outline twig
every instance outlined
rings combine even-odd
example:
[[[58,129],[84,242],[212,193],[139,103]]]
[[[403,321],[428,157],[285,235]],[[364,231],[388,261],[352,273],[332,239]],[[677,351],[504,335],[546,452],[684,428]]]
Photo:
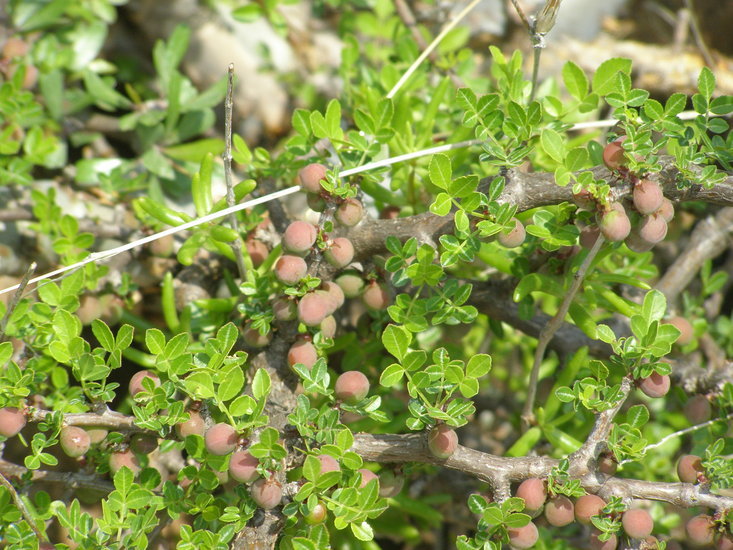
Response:
[[[23,517],[34,532],[40,541],[48,540],[46,536],[42,533],[36,524],[22,499],[18,494],[14,487],[1,472],[0,474],[0,485],[4,486],[10,493],[12,498]]]
[[[511,0],[512,4],[520,18],[527,31],[531,33],[531,29],[532,27],[529,21],[521,7],[516,0]]]
[[[5,314],[0,322],[0,342],[5,341],[5,331],[9,320],[11,316],[18,304],[24,291],[37,267],[37,262],[32,262],[19,284],[17,289],[7,307]]]
[[[554,335],[562,325],[571,303],[579,289],[591,264],[604,242],[603,236],[599,235],[596,241],[576,273],[574,274],[571,286],[564,298],[557,313],[543,329],[540,334],[534,358],[529,384],[527,398],[522,415],[522,425],[525,432],[534,421],[534,404],[536,396],[540,367],[547,347]]]
[[[532,83],[530,97],[530,101],[534,100],[536,92],[540,61],[542,51],[545,47],[545,42],[544,37],[554,26],[559,8],[562,0],[547,0],[545,5],[536,19],[531,25],[529,29],[530,37],[533,47],[534,58],[533,63]]]
[[[689,13],[690,25],[696,43],[701,53],[706,65],[712,69],[715,65],[715,61],[702,35],[697,15],[695,11],[693,0],[685,0],[685,5]]]
[[[226,189],[226,198],[227,204],[230,208],[235,206],[235,199],[233,187],[232,166],[232,140],[233,96],[233,78],[234,66],[231,62],[228,67],[228,77],[227,90],[224,104],[225,108],[225,150],[222,155],[224,166],[224,170]],[[247,268],[242,250],[242,238],[238,236],[231,244],[241,280],[244,281],[246,276],[251,270],[253,266],[251,265]],[[228,217],[231,227],[238,235],[238,222],[235,214],[231,213]]]
[[[449,22],[445,26],[429,45],[423,51],[393,87],[387,95],[387,98],[392,98],[421,64],[431,53],[448,33],[481,1],[479,0],[472,0],[464,9]]]

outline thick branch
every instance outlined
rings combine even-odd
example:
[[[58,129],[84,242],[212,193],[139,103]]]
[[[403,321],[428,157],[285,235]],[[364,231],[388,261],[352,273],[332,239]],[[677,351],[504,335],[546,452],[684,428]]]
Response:
[[[32,472],[32,482],[40,482],[59,483],[68,488],[77,489],[84,489],[94,491],[97,493],[106,494],[112,492],[114,488],[113,484],[102,480],[97,476],[79,472],[74,473],[68,472],[61,472],[41,470],[29,470],[22,466],[4,460],[0,460],[0,473],[6,477],[20,477],[30,471]]]

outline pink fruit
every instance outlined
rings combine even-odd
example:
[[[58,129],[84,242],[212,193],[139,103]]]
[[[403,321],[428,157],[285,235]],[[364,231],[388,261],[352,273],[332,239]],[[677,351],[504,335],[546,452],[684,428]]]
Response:
[[[297,306],[294,300],[287,297],[277,297],[272,304],[273,314],[276,320],[283,322],[294,320],[297,316]]]
[[[270,479],[259,479],[250,486],[250,493],[254,501],[262,508],[266,510],[272,509],[279,505],[282,499],[282,486],[277,481]]]
[[[650,397],[655,398],[661,397],[667,394],[671,385],[670,377],[667,375],[660,375],[654,371],[649,377],[643,379],[639,382],[639,386],[643,393]]]
[[[328,204],[320,195],[312,193],[307,193],[306,201],[310,209],[316,212],[324,212]]]
[[[661,206],[657,213],[659,215],[664,218],[668,224],[674,217],[674,207],[671,201],[665,198],[664,198]]]
[[[691,323],[683,317],[679,316],[675,316],[666,321],[670,324],[676,327],[681,333],[676,342],[676,343],[683,347],[693,341],[694,335],[694,329]]]
[[[269,255],[269,251],[266,245],[261,241],[256,239],[248,238],[245,243],[246,248],[249,255],[255,268],[259,267]]]
[[[345,301],[345,296],[342,289],[337,283],[330,281],[326,281],[321,284],[321,289],[327,293],[328,298],[331,303],[330,308],[332,312],[335,311],[343,305]]]
[[[650,535],[653,529],[654,524],[650,514],[646,510],[640,509],[631,509],[623,513],[622,520],[622,525],[624,530],[629,537],[640,539]]]
[[[599,471],[608,475],[615,475],[618,465],[612,454],[604,454],[599,457],[598,462],[598,467]]]
[[[603,154],[603,163],[610,169],[608,170],[616,171],[627,163],[624,154],[624,150],[622,144],[625,140],[627,136],[622,136],[621,138],[609,143],[604,147]]]
[[[75,426],[64,426],[61,430],[59,436],[59,442],[63,450],[68,457],[77,458],[84,455],[89,450],[91,443],[91,439],[87,431],[82,428]]]
[[[304,517],[305,522],[310,525],[315,525],[321,523],[326,520],[327,514],[327,508],[323,503],[319,501],[310,512],[306,515]]]
[[[231,477],[237,481],[244,483],[249,483],[261,476],[257,471],[257,467],[260,461],[247,450],[242,450],[232,453],[229,466],[229,473]]]
[[[538,530],[536,526],[532,521],[525,526],[517,528],[509,528],[508,532],[510,544],[514,549],[528,549],[533,547],[537,543],[539,536]]]
[[[360,488],[364,488],[371,481],[378,478],[377,474],[367,469],[363,468],[358,470],[362,477],[361,478]]]
[[[90,438],[90,444],[95,445],[101,443],[105,439],[109,432],[105,429],[99,428],[88,428],[86,430]]]
[[[685,530],[688,538],[691,543],[696,546],[705,546],[713,543],[715,531],[713,522],[711,517],[707,515],[699,515],[689,519],[685,526]]]
[[[662,206],[664,198],[661,188],[657,183],[647,179],[642,179],[634,186],[633,193],[633,202],[636,209],[641,215],[649,215],[654,213],[659,210]]]
[[[704,470],[700,456],[692,455],[682,455],[677,464],[677,471],[680,481],[686,483],[697,483],[700,476],[704,475]]]
[[[238,443],[238,435],[236,431],[231,425],[224,423],[217,423],[208,429],[205,434],[204,438],[207,451],[213,455],[222,456],[226,455],[234,451]]]
[[[591,249],[595,243],[597,239],[600,234],[600,228],[595,225],[589,225],[582,228],[580,232],[579,241],[581,246],[586,249]]]
[[[193,411],[189,411],[189,419],[176,425],[176,431],[179,437],[183,439],[189,435],[195,435],[204,436],[205,424],[203,419],[198,412]]]
[[[337,237],[332,241],[324,252],[324,257],[329,264],[338,269],[344,268],[352,262],[354,255],[354,247],[349,239],[342,237]]]
[[[312,224],[302,221],[294,221],[286,229],[283,235],[282,241],[284,249],[290,252],[298,255],[307,253],[315,243],[317,235],[317,230]]]
[[[329,306],[330,306],[328,298],[315,292],[311,292],[302,297],[298,305],[298,317],[299,321],[307,326],[316,327],[331,313]]]
[[[647,242],[655,244],[662,241],[666,237],[667,231],[667,223],[662,216],[653,214],[648,216],[643,216],[638,227],[638,232],[640,237]]]
[[[300,257],[291,255],[282,255],[275,264],[275,277],[282,283],[288,285],[296,285],[300,280],[306,276],[307,272],[307,265],[304,259]]]
[[[358,371],[346,371],[337,378],[335,385],[335,392],[336,398],[349,404],[354,404],[363,400],[368,394],[370,387],[369,381],[365,375]]]
[[[138,393],[145,390],[143,386],[142,381],[144,378],[148,378],[153,381],[155,387],[160,387],[160,381],[159,377],[155,374],[147,370],[143,370],[134,374],[131,379],[129,383],[129,391],[130,395],[134,397]]]
[[[121,452],[114,452],[110,454],[109,463],[110,470],[113,475],[118,472],[121,468],[126,466],[135,474],[139,473],[142,468],[137,458],[132,451],[128,449],[128,450]]]
[[[639,233],[639,227],[635,226],[630,232],[624,242],[629,249],[637,253],[643,253],[652,249],[656,243],[652,243],[644,239]]]
[[[551,499],[545,504],[544,513],[545,517],[550,524],[557,527],[561,527],[569,524],[573,522],[575,518],[573,502],[566,496],[560,495],[553,499]]]
[[[607,541],[602,541],[599,539],[600,533],[594,530],[590,536],[589,546],[590,550],[616,550],[618,543],[618,538],[614,533]]]
[[[547,496],[544,481],[538,478],[528,478],[521,483],[517,489],[515,496],[521,498],[525,501],[525,510],[531,512],[535,512],[541,509],[545,502]]]
[[[601,233],[608,241],[615,242],[623,241],[629,234],[631,229],[630,220],[621,206],[622,209],[614,208],[604,213],[601,217],[599,225]]]
[[[396,496],[401,492],[405,482],[404,476],[397,474],[391,470],[382,470],[379,475],[380,483],[379,481],[380,486],[379,495],[383,498],[392,498]]]
[[[585,525],[589,525],[591,522],[591,517],[600,514],[601,510],[606,506],[606,502],[601,498],[593,494],[588,494],[578,498],[575,503],[575,517],[577,521]]]
[[[458,444],[458,440],[456,432],[446,424],[440,424],[432,428],[428,435],[428,447],[433,456],[441,459],[445,459],[449,457],[456,451]]]
[[[520,221],[516,218],[512,218],[512,222],[514,223],[514,227],[508,233],[500,232],[497,236],[498,242],[503,246],[509,248],[519,247],[524,241],[526,237],[526,230]]]
[[[382,284],[372,280],[362,294],[362,299],[367,307],[377,310],[385,310],[390,303],[390,298],[385,286]]]
[[[26,416],[24,411],[14,407],[6,407],[4,408],[0,408],[0,435],[9,438],[18,434],[26,424]]]
[[[338,207],[335,213],[335,217],[336,221],[343,225],[349,227],[354,226],[363,218],[363,208],[362,204],[358,199],[352,198],[348,198]]]
[[[272,331],[270,331],[264,335],[257,329],[252,328],[248,323],[243,332],[243,339],[246,345],[253,348],[262,348],[268,346],[272,339]]]
[[[341,288],[346,298],[354,298],[359,296],[363,290],[365,285],[363,278],[356,272],[347,272],[349,273],[344,273],[337,277],[336,282]]]
[[[297,363],[302,363],[306,368],[311,369],[318,359],[317,350],[310,340],[299,338],[290,348],[288,352],[288,363],[291,367]]]
[[[685,405],[684,410],[686,417],[691,424],[699,424],[710,419],[712,414],[712,408],[708,399],[703,395],[698,395],[691,397]]]
[[[319,326],[319,329],[324,337],[329,338],[334,338],[337,330],[337,323],[335,317],[332,315],[330,315],[324,319]]]
[[[340,471],[340,466],[337,460],[331,456],[326,454],[322,454],[317,456],[320,463],[320,473],[323,474],[334,471]]]
[[[582,189],[577,193],[573,193],[573,201],[579,208],[590,211],[594,210],[596,206],[596,202],[594,198],[591,194],[587,189]]]
[[[302,167],[298,173],[298,179],[301,186],[304,190],[310,193],[320,193],[323,189],[320,182],[321,180],[326,179],[327,168],[321,164],[315,163]]]

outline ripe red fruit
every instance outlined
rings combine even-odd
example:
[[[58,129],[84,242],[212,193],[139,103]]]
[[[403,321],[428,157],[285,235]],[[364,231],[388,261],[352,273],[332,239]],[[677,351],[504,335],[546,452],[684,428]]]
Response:
[[[608,241],[615,242],[619,242],[624,240],[629,235],[631,228],[630,220],[621,206],[620,208],[616,207],[602,214],[599,224],[600,230],[603,235]]]
[[[532,522],[522,527],[508,529],[510,544],[513,548],[520,549],[525,549],[532,548],[536,543],[539,537],[538,529],[534,523]]]
[[[234,451],[238,443],[238,435],[235,430],[231,425],[224,423],[217,423],[207,430],[204,437],[207,451],[213,455],[222,456],[226,455]]]
[[[272,479],[259,479],[252,484],[250,488],[250,493],[254,501],[262,508],[266,510],[274,508],[279,505],[282,499],[282,488],[279,482]]]
[[[326,454],[322,454],[317,456],[317,457],[320,462],[320,473],[323,474],[334,471],[340,471],[340,466],[337,460],[331,456]]]
[[[329,264],[338,269],[344,268],[352,262],[354,255],[354,249],[353,245],[349,239],[342,237],[337,237],[332,241],[324,252],[324,257]]]
[[[310,525],[315,525],[321,523],[326,520],[327,514],[327,508],[322,502],[318,501],[312,510],[306,515],[304,517],[305,522]]]
[[[248,323],[243,332],[243,341],[249,346],[253,348],[263,348],[270,344],[272,337],[272,330],[263,336],[258,329],[254,329]]]
[[[148,378],[152,380],[155,387],[160,387],[160,381],[159,377],[155,374],[147,370],[143,370],[134,374],[131,379],[129,383],[129,391],[130,395],[134,397],[138,393],[145,390],[143,386],[142,381],[144,378]]]
[[[317,235],[317,230],[313,225],[304,221],[294,221],[286,229],[283,235],[282,242],[284,249],[290,252],[298,255],[307,253],[315,243]]]
[[[297,363],[302,363],[306,368],[311,369],[318,359],[317,350],[311,341],[301,338],[299,338],[290,348],[288,352],[288,363],[291,367]]]
[[[614,534],[606,541],[599,541],[600,532],[594,530],[590,536],[590,542],[589,546],[590,550],[616,550],[618,543],[618,537]]]
[[[688,320],[680,316],[675,316],[670,318],[667,322],[672,325],[680,331],[680,335],[676,342],[679,345],[684,346],[690,343],[694,337],[694,328]]]
[[[364,374],[358,371],[347,371],[338,377],[335,384],[335,394],[338,399],[349,404],[354,404],[359,402],[365,398],[369,392],[370,386],[368,379]]]
[[[699,424],[710,419],[712,415],[712,408],[708,398],[700,394],[695,396],[691,397],[685,405],[684,410],[686,417],[691,424]]]
[[[608,170],[617,171],[622,166],[626,164],[626,160],[624,154],[624,150],[622,144],[626,137],[626,135],[614,141],[609,143],[604,147],[603,154],[603,163],[610,169]]]
[[[397,474],[391,470],[382,470],[379,475],[380,483],[379,495],[383,498],[391,498],[397,496],[402,490],[405,481],[404,476]]]
[[[711,517],[703,514],[689,519],[685,526],[687,537],[692,544],[696,546],[705,546],[713,543],[715,531],[713,522]]]
[[[654,371],[649,377],[640,380],[639,386],[643,393],[650,397],[655,398],[661,397],[667,394],[671,385],[670,377],[667,375],[660,375]]]
[[[703,475],[705,470],[702,465],[701,458],[695,455],[682,455],[677,464],[677,471],[680,481],[686,483],[697,483],[700,475]]]
[[[629,537],[640,539],[650,535],[653,530],[654,524],[650,514],[646,510],[638,509],[631,509],[623,513],[622,520],[622,525],[624,530]]]
[[[294,300],[287,297],[277,297],[272,304],[273,314],[276,320],[283,322],[295,320],[297,314],[297,306]]]
[[[87,431],[82,428],[75,426],[64,426],[61,430],[59,436],[59,442],[63,450],[68,457],[77,458],[84,455],[89,450],[91,443],[91,439]]]
[[[352,198],[347,198],[337,209],[334,216],[337,222],[348,227],[354,226],[362,219],[364,210],[362,204],[358,199]]]
[[[547,496],[544,481],[538,478],[528,478],[520,483],[516,491],[515,496],[524,499],[525,503],[525,510],[531,513],[540,510],[544,504]]]
[[[176,431],[179,437],[183,439],[189,435],[197,435],[204,436],[205,424],[203,419],[198,412],[193,411],[189,411],[189,419],[176,425]]]
[[[634,186],[633,193],[633,202],[636,209],[641,215],[649,215],[654,213],[659,210],[662,206],[664,198],[661,188],[657,183],[647,179],[642,179]]]
[[[561,495],[549,500],[546,504],[544,510],[545,517],[550,524],[557,527],[561,527],[569,524],[573,522],[575,518],[573,502],[567,497],[563,495]]]
[[[362,299],[366,306],[372,309],[379,310],[386,309],[390,302],[390,298],[385,286],[382,284],[372,280],[362,294]]]
[[[9,438],[18,434],[26,424],[26,416],[24,411],[14,407],[5,407],[0,409],[0,435]]]
[[[588,494],[580,497],[576,500],[574,508],[575,510],[575,517],[577,521],[588,526],[591,522],[591,517],[599,514],[606,505],[606,502],[601,498],[593,494]]]
[[[445,459],[451,456],[457,448],[458,444],[458,440],[456,432],[446,424],[439,424],[432,428],[428,435],[428,447],[433,456],[441,459]]]
[[[269,251],[266,245],[262,241],[252,238],[248,238],[245,243],[246,248],[249,255],[255,268],[259,267],[269,255]]]
[[[282,255],[275,264],[275,277],[282,283],[288,285],[296,285],[300,280],[306,276],[307,272],[307,265],[304,259],[300,257],[291,255]]]
[[[360,488],[364,488],[371,481],[378,478],[377,474],[365,468],[362,468],[357,471],[361,474],[361,479]]]
[[[114,452],[110,454],[109,463],[110,470],[113,475],[123,467],[126,466],[135,474],[139,473],[142,468],[137,458],[133,452],[129,449],[122,452]]]
[[[303,167],[299,170],[298,175],[299,183],[304,190],[310,193],[320,193],[323,189],[320,183],[321,180],[326,179],[327,168],[321,164],[315,163]]]
[[[715,546],[716,550],[733,550],[733,537],[729,534],[723,534],[717,541]]]
[[[319,326],[319,329],[324,337],[329,338],[334,338],[337,330],[337,323],[335,317],[332,315],[330,315],[324,319]]]
[[[639,236],[647,242],[655,244],[662,241],[666,237],[667,231],[667,223],[662,216],[654,214],[647,216],[643,216],[639,224],[638,229]]]
[[[363,278],[356,272],[342,273],[335,281],[341,288],[346,298],[354,298],[359,296],[363,290],[365,285]]]
[[[520,221],[515,217],[510,220],[514,223],[514,227],[507,233],[501,232],[497,235],[497,239],[500,244],[508,248],[512,248],[520,246],[524,241],[526,237],[526,230]]]
[[[249,483],[256,479],[261,475],[256,471],[260,461],[247,450],[242,450],[232,453],[229,465],[229,473],[231,477],[237,481],[244,483]]]
[[[311,292],[302,297],[298,304],[298,320],[307,326],[314,327],[318,326],[331,312],[329,309],[329,302],[328,298],[315,292]]]
[[[581,229],[579,238],[579,242],[582,247],[586,249],[591,249],[595,243],[597,239],[600,234],[600,228],[595,225],[588,225]]]

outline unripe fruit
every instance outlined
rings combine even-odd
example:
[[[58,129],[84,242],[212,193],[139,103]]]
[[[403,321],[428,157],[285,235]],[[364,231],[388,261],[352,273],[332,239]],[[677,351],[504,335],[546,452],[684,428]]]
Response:
[[[385,286],[382,284],[372,280],[362,294],[362,299],[366,306],[372,309],[379,310],[386,309],[390,302],[390,298]]]
[[[252,484],[250,488],[250,493],[254,501],[262,508],[266,510],[272,509],[279,505],[282,499],[282,487],[277,481],[273,480],[259,479]]]
[[[647,242],[655,244],[662,241],[666,237],[667,231],[667,223],[662,216],[654,214],[647,216],[643,216],[638,228],[639,236]]]
[[[591,522],[591,517],[599,514],[606,505],[606,502],[601,498],[593,494],[588,494],[580,497],[576,500],[574,508],[575,510],[575,517],[577,521],[588,526]]]
[[[615,242],[623,241],[629,234],[631,229],[630,221],[623,208],[619,209],[615,208],[606,212],[602,216],[599,224],[600,230],[603,235],[608,241]]]
[[[176,425],[176,432],[181,439],[185,439],[189,435],[195,435],[204,436],[205,424],[203,419],[198,412],[193,411],[189,411],[189,419]]]
[[[283,235],[282,242],[284,249],[295,254],[303,254],[308,252],[315,243],[317,235],[317,230],[312,224],[302,221],[294,221],[286,229]]]
[[[676,342],[679,346],[684,346],[690,343],[694,337],[694,328],[688,320],[680,316],[674,316],[667,321],[665,321],[677,328],[681,333]]]
[[[158,445],[157,437],[151,434],[141,433],[135,433],[130,440],[130,447],[132,451],[138,454],[148,455],[157,449]]]
[[[538,530],[536,526],[532,521],[525,526],[517,528],[509,528],[508,531],[509,539],[511,547],[517,549],[525,549],[532,548],[538,540],[539,536]]]
[[[340,466],[337,460],[331,456],[326,454],[322,454],[317,456],[317,457],[320,462],[320,473],[323,474],[334,471],[340,471]]]
[[[109,463],[110,470],[113,475],[119,471],[123,467],[127,467],[135,474],[139,473],[142,468],[137,458],[132,451],[128,449],[128,450],[121,452],[114,452],[110,454]]]
[[[515,496],[524,499],[525,503],[525,510],[529,512],[535,512],[541,509],[545,502],[547,496],[545,488],[544,481],[538,478],[528,478],[520,483],[517,489]]]
[[[600,228],[595,225],[588,225],[581,229],[579,238],[579,242],[582,247],[586,249],[591,249],[595,243],[597,239],[600,234]]]
[[[344,273],[337,277],[335,281],[341,288],[346,298],[354,298],[359,296],[363,290],[365,285],[363,278],[356,272],[350,272],[348,273]]]
[[[671,385],[670,377],[667,375],[661,375],[655,372],[654,372],[648,377],[641,380],[640,379],[639,386],[643,393],[650,397],[655,398],[661,397],[667,394]]]
[[[23,410],[13,407],[0,408],[0,435],[9,438],[18,434],[26,424],[26,416]]]
[[[328,298],[315,292],[311,292],[302,297],[298,304],[298,317],[299,321],[307,326],[314,327],[318,326],[331,312],[329,309],[329,302]]]
[[[317,350],[311,341],[300,338],[290,348],[288,352],[288,363],[291,367],[297,363],[302,363],[306,368],[311,369],[318,359]]]
[[[365,398],[369,392],[370,386],[368,379],[364,374],[358,371],[347,371],[338,377],[335,384],[335,392],[336,398],[349,404],[354,404],[359,402]]]
[[[516,217],[511,220],[514,224],[514,227],[508,233],[500,232],[497,236],[497,240],[503,247],[511,248],[520,246],[524,241],[526,237],[526,230],[520,221]]]
[[[659,210],[662,206],[664,198],[661,188],[657,183],[646,179],[642,179],[634,186],[633,193],[633,202],[636,209],[641,215],[649,215]]]
[[[697,483],[699,476],[700,475],[704,474],[704,469],[700,457],[695,455],[682,455],[677,464],[677,471],[680,481],[686,483]]]
[[[397,474],[391,470],[382,470],[379,475],[380,483],[379,496],[383,498],[392,498],[397,496],[402,490],[405,481],[404,476]]]
[[[338,269],[344,268],[352,262],[354,255],[354,249],[353,245],[349,239],[342,237],[337,237],[332,241],[324,252],[324,257],[330,265]]]
[[[618,465],[612,454],[604,454],[599,457],[598,462],[598,467],[599,471],[608,475],[615,475]]]
[[[590,550],[616,550],[618,543],[618,537],[614,534],[606,541],[600,541],[599,537],[600,533],[594,530],[590,536],[589,546]]]
[[[639,233],[639,227],[635,226],[630,232],[624,242],[629,249],[637,253],[643,253],[652,249],[656,243],[652,243],[644,239]]]
[[[224,423],[218,423],[209,428],[206,432],[204,438],[207,451],[213,455],[222,456],[226,455],[234,451],[238,443],[238,435],[235,430],[231,425]]]
[[[244,483],[249,483],[261,476],[257,471],[257,467],[260,461],[247,450],[242,450],[232,453],[229,465],[229,473],[231,477],[237,481]]]
[[[294,300],[284,297],[277,297],[272,304],[273,314],[276,320],[283,322],[294,320],[297,316],[297,306]]]
[[[691,424],[699,424],[710,419],[712,414],[712,408],[708,399],[702,395],[696,395],[689,399],[684,408],[685,415]]]
[[[327,515],[327,507],[321,502],[319,500],[312,510],[306,515],[304,517],[305,522],[310,525],[314,525],[322,523],[326,519]]]
[[[101,443],[106,437],[108,433],[107,429],[99,428],[87,428],[86,430],[90,438],[90,444],[95,445]]]
[[[573,201],[579,208],[591,211],[595,209],[596,203],[595,199],[587,189],[582,189],[577,193],[573,193]]]
[[[310,209],[316,212],[324,212],[327,206],[327,202],[318,194],[311,193],[307,193],[306,201]]]
[[[261,241],[256,239],[248,238],[245,243],[246,248],[254,267],[257,268],[262,264],[269,255],[269,251],[266,245]]]
[[[148,378],[152,380],[155,387],[160,387],[160,381],[159,377],[155,374],[147,370],[143,370],[134,374],[131,379],[129,383],[129,391],[130,395],[134,397],[138,393],[145,390],[143,386],[142,381],[144,378]]]
[[[674,207],[672,203],[668,198],[664,198],[661,206],[657,213],[659,215],[668,223],[674,218]]]
[[[334,338],[337,330],[337,323],[335,317],[332,315],[330,315],[324,319],[319,326],[319,329],[324,337],[329,338]]]
[[[91,443],[91,439],[87,431],[82,428],[75,426],[64,426],[61,430],[59,436],[59,442],[65,454],[70,457],[77,458],[84,455],[89,450]]]
[[[354,226],[363,218],[363,208],[362,204],[358,199],[352,198],[347,198],[337,209],[334,216],[336,220],[341,224],[348,227]]]
[[[603,163],[610,169],[608,170],[617,171],[622,166],[626,164],[626,160],[624,154],[624,150],[622,144],[626,137],[624,136],[614,141],[609,143],[604,147],[603,154]]]
[[[428,447],[432,455],[441,459],[445,459],[451,456],[457,448],[458,444],[458,440],[456,432],[446,424],[439,424],[431,429],[428,435]]]
[[[269,345],[272,339],[272,331],[270,331],[264,335],[257,329],[252,328],[250,325],[247,325],[243,332],[243,339],[245,344],[253,348],[262,348]]]
[[[299,183],[304,190],[310,193],[320,193],[323,189],[320,183],[320,181],[326,178],[327,169],[323,164],[315,163],[303,167],[299,170],[298,175]]]
[[[296,285],[300,280],[306,276],[307,272],[307,265],[304,259],[300,257],[291,255],[282,255],[275,264],[275,277],[282,283],[288,285]]]
[[[573,522],[575,518],[573,502],[567,497],[563,495],[561,495],[549,500],[546,504],[544,510],[544,514],[549,524],[557,527],[561,527],[569,524]]]
[[[650,514],[646,510],[638,509],[631,509],[623,513],[622,520],[622,525],[624,530],[629,537],[640,539],[650,535],[653,529],[654,524]]]
[[[361,479],[360,488],[364,488],[371,481],[378,478],[377,474],[365,468],[362,468],[357,471],[361,474]]]
[[[688,540],[695,546],[706,546],[713,543],[715,531],[714,530],[714,525],[711,517],[703,514],[693,517],[686,523],[685,528]]]

